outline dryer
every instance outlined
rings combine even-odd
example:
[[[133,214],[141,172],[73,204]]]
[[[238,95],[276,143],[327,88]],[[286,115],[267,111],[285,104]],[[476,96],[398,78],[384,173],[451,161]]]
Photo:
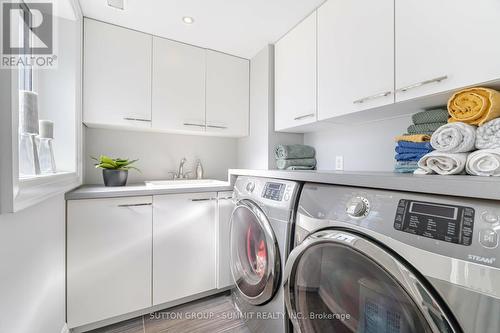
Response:
[[[255,333],[267,332],[284,333],[288,331],[289,324],[285,308],[283,291],[281,287],[285,262],[291,248],[293,225],[300,183],[291,181],[248,177],[240,176],[236,181],[234,189],[235,208],[232,214],[230,228],[230,254],[231,270],[236,288],[233,294],[235,303],[251,331]]]
[[[306,184],[301,194],[295,226],[296,248],[291,252],[286,265],[284,286],[286,306],[296,332],[304,333],[321,332],[468,332],[500,332],[500,267],[498,241],[500,206],[498,201],[481,200],[329,185]]]

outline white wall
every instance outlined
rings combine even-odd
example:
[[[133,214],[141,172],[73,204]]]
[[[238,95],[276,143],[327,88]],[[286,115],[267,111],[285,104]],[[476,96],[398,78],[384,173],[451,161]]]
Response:
[[[179,161],[184,157],[188,160],[184,169],[195,171],[195,161],[200,158],[205,173],[204,177],[223,180],[227,180],[227,170],[236,167],[237,161],[237,139],[168,134],[115,130],[109,130],[85,128],[84,139],[85,144],[84,157],[84,167],[85,171],[84,184],[102,184],[102,171],[94,168],[93,163],[89,156],[97,157],[102,154],[117,157],[135,159],[139,159],[136,165],[142,172],[129,171],[129,184],[141,182],[145,180],[171,179],[169,172],[178,170]]]
[[[407,128],[411,122],[410,115],[388,120],[369,123],[361,125],[332,125],[332,129],[313,133],[308,133],[304,135],[304,143],[315,147],[317,154],[318,166],[318,170],[335,170],[335,157],[342,154],[344,158],[344,170],[353,171],[392,171],[394,164],[395,147],[394,136],[405,133]]]
[[[273,148],[276,143],[302,143],[303,139],[302,135],[296,134],[278,133],[274,132],[274,47],[269,45],[259,52],[250,62],[250,134],[248,137],[239,139],[237,148],[238,162],[238,168],[255,169],[270,169],[275,168]]]
[[[268,46],[250,60],[250,128],[249,137],[238,139],[238,168],[259,169],[268,169],[268,135],[269,121],[268,117],[269,93],[269,55]]]
[[[34,207],[29,208],[18,213],[0,215],[0,332],[25,333],[60,333],[65,321],[65,200],[61,195],[50,199]]]

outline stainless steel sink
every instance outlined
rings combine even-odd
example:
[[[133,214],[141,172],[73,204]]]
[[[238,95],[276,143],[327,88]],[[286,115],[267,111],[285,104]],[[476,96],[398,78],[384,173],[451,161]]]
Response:
[[[228,186],[230,183],[222,181],[211,179],[183,179],[181,180],[165,180],[149,181],[145,181],[146,186],[166,188],[180,188],[200,187],[223,186]]]

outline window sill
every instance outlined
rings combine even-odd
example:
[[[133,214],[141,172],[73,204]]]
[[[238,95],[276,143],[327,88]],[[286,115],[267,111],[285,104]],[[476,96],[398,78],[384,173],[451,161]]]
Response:
[[[81,178],[77,172],[59,172],[55,174],[44,175],[22,178],[19,179],[18,186],[15,192],[13,212],[19,211],[35,205],[53,196],[67,192],[77,187],[82,184]]]

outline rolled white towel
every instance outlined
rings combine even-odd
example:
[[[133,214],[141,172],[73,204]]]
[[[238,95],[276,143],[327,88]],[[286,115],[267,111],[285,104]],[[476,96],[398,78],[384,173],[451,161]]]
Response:
[[[474,150],[476,135],[476,127],[460,122],[450,123],[442,126],[434,132],[431,138],[431,144],[434,149],[441,152],[450,153],[462,153]]]
[[[464,171],[467,159],[467,153],[445,153],[437,151],[432,151],[434,152],[429,153],[424,156],[418,161],[418,169],[413,173],[417,174],[430,174],[451,175],[460,174]]]
[[[471,175],[482,176],[500,176],[500,148],[493,149],[484,149],[473,152],[468,157],[466,165],[466,172]]]
[[[477,149],[483,149],[500,148],[500,118],[496,118],[484,124],[477,129],[476,134],[476,140],[475,145]]]

